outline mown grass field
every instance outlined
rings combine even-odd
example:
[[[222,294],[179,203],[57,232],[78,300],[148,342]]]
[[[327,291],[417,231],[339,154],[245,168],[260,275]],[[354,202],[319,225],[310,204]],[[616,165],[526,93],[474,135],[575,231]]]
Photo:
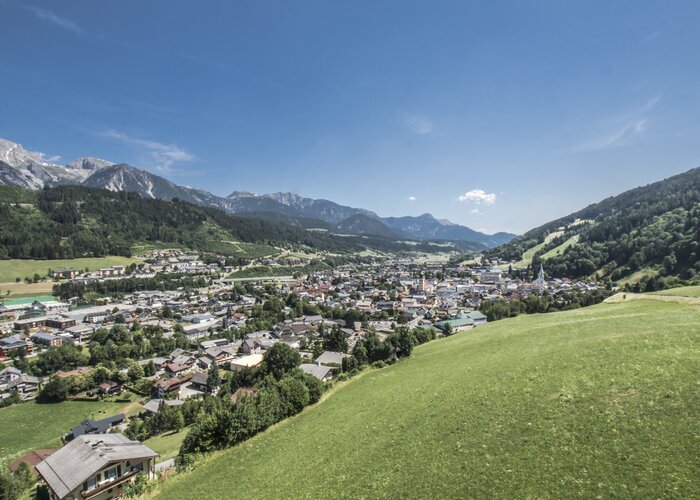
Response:
[[[700,486],[700,306],[658,300],[639,300],[551,314],[522,316],[479,327],[417,348],[412,358],[387,368],[366,373],[338,388],[324,401],[235,448],[213,454],[191,472],[181,474],[163,484],[159,492],[162,499],[225,498],[233,492],[242,498],[296,498],[379,497],[402,498],[611,498],[695,497]]]
[[[574,245],[578,242],[580,236],[577,234],[566,240],[561,244],[555,248],[552,249],[544,253],[541,257],[542,260],[546,260],[550,258],[555,257],[562,254],[566,249]]]
[[[114,265],[128,265],[133,262],[137,262],[137,259],[115,256],[102,258],[85,258],[61,260],[28,260],[20,259],[0,260],[0,283],[14,282],[17,277],[23,280],[26,277],[32,277],[36,273],[43,277],[48,274],[49,269],[54,269],[70,267],[81,269],[89,268],[92,272],[102,267],[108,267]]]
[[[564,233],[561,231],[556,231],[551,233],[545,237],[543,242],[532,247],[525,251],[522,256],[521,260],[513,264],[513,267],[520,269],[525,268],[530,265],[535,254],[541,250],[549,243],[554,239]]]
[[[87,402],[67,401],[61,403],[53,404],[23,403],[0,409],[0,464],[6,463],[34,449],[61,447],[60,437],[86,418],[100,419],[124,411],[126,403],[106,402]]]

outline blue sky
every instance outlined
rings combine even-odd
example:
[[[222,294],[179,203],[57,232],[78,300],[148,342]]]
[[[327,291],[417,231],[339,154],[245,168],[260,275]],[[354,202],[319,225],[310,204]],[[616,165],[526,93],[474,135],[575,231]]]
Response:
[[[65,162],[88,154],[145,168],[177,182],[225,195],[234,190],[288,191],[370,209],[382,215],[417,215],[425,212],[482,230],[520,232],[632,187],[700,166],[700,2],[550,1],[479,2],[457,1],[265,1],[134,1],[104,2],[0,0],[0,113],[0,136]]]

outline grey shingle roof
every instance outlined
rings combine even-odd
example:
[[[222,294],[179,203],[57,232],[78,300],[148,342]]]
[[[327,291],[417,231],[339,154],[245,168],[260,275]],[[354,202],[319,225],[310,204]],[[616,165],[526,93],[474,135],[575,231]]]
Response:
[[[321,366],[314,364],[301,364],[299,367],[302,371],[308,374],[312,375],[322,381],[331,373],[335,371],[335,368],[326,366]]]
[[[158,454],[138,441],[132,441],[122,434],[104,434],[102,435],[86,435],[78,437],[35,466],[37,470],[55,493],[62,498],[78,487],[91,476],[110,463],[125,460],[132,460],[157,457]]]
[[[322,364],[336,364],[341,365],[344,358],[349,357],[349,355],[344,353],[338,352],[328,351],[324,351],[320,356],[316,358],[315,362]]]

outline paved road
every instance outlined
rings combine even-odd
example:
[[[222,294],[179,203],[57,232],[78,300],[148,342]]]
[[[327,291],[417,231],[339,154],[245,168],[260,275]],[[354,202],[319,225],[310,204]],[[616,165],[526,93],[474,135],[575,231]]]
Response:
[[[175,467],[175,460],[174,458],[156,464],[155,469],[156,473],[160,473],[171,468]]]

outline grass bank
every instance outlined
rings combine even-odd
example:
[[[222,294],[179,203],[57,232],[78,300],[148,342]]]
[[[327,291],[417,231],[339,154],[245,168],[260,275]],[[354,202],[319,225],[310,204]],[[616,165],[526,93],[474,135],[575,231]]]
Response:
[[[193,471],[176,477],[161,486],[161,498],[224,498],[232,492],[247,498],[334,497],[450,498],[597,497],[692,497],[700,490],[700,436],[697,431],[700,426],[700,308],[674,301],[638,300],[544,315],[529,315],[501,321],[418,347],[412,358],[391,367],[366,374],[334,391],[324,402],[234,448],[213,455]]]

